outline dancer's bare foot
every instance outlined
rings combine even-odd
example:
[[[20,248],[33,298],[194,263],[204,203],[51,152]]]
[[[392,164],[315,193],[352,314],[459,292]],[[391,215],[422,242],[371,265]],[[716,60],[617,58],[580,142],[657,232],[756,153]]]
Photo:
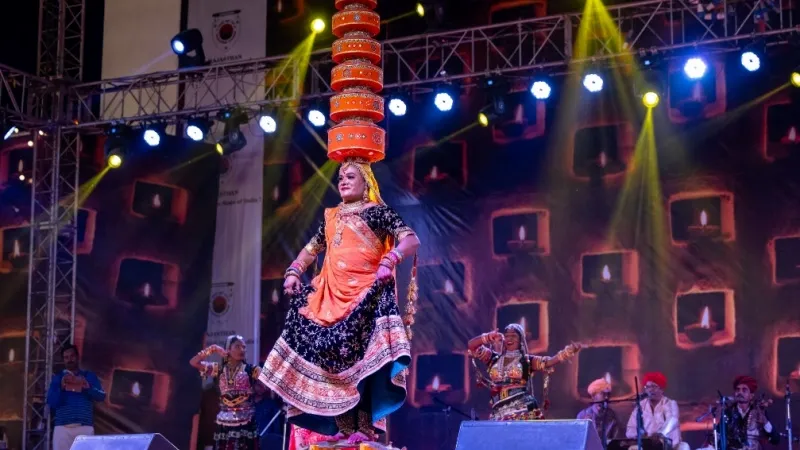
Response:
[[[346,441],[350,444],[357,444],[363,442],[369,441],[370,439],[368,436],[361,432],[356,432],[349,436],[348,440]]]
[[[342,441],[346,439],[347,439],[347,437],[344,433],[340,432],[337,433],[337,434],[333,436],[328,439],[328,442],[333,442]]]

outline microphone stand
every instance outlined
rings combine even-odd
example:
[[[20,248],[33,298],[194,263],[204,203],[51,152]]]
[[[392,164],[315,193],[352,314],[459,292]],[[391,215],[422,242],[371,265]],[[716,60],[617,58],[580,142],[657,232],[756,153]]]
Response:
[[[643,413],[641,405],[641,399],[639,390],[638,377],[635,377],[635,391],[636,395],[635,399],[636,403],[637,436],[637,449],[642,450],[642,433],[644,425],[643,422]]]
[[[602,403],[603,417],[601,424],[601,443],[604,450],[607,450],[608,444],[606,429],[607,424],[608,408],[609,401],[607,394]]]
[[[449,423],[449,419],[451,411],[453,411],[462,416],[468,419],[472,420],[472,416],[471,416],[447,403],[435,396],[431,397],[434,402],[444,407],[443,411],[445,414],[445,445],[449,445],[451,436],[451,433]]]
[[[728,421],[726,410],[727,412],[727,405],[725,397],[718,390],[718,394],[720,398],[720,405],[722,405],[720,416],[719,433],[718,445],[717,450],[727,450],[727,419]]]
[[[785,387],[785,396],[786,418],[786,426],[788,442],[788,450],[793,450],[793,434],[791,414],[791,391],[789,381],[789,377],[787,377],[787,381]]]

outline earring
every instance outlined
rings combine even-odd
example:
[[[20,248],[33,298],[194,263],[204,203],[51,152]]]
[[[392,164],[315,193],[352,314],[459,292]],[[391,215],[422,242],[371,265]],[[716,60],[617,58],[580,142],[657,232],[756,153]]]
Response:
[[[363,195],[363,199],[365,202],[369,202],[369,193],[368,189],[365,189]]]

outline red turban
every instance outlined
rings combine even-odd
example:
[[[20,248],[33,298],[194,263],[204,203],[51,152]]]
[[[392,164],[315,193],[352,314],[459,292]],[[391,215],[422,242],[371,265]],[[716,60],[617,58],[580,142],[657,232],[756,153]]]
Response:
[[[740,375],[735,378],[733,382],[733,389],[735,390],[738,386],[743,384],[747,386],[752,394],[758,389],[758,383],[756,379],[750,376],[744,375]]]
[[[645,386],[648,382],[652,382],[658,385],[662,390],[666,388],[667,384],[667,380],[664,374],[660,372],[649,372],[644,375],[643,379],[643,383]]]

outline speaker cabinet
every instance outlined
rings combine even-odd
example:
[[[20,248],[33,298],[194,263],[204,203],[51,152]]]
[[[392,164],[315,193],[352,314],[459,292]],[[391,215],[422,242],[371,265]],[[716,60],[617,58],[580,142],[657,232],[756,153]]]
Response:
[[[455,450],[528,450],[534,448],[538,450],[602,450],[602,446],[597,432],[592,422],[588,420],[544,420],[540,421],[513,421],[509,422],[487,421],[466,421],[461,424]]]

